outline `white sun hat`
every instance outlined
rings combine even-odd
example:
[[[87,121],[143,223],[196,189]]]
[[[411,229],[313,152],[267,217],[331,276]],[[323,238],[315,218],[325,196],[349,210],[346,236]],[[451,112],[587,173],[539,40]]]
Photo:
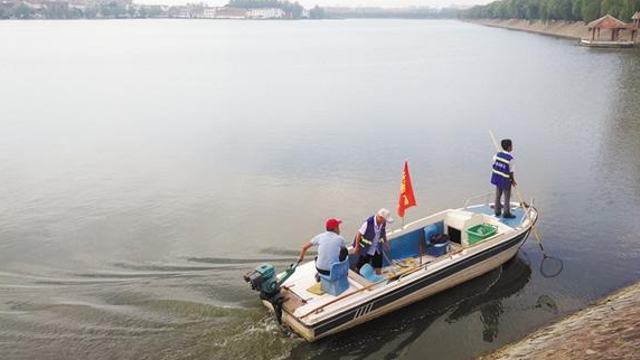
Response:
[[[387,223],[393,223],[394,221],[394,220],[391,216],[391,214],[389,210],[385,208],[381,208],[377,213],[377,215],[383,218],[384,218]]]

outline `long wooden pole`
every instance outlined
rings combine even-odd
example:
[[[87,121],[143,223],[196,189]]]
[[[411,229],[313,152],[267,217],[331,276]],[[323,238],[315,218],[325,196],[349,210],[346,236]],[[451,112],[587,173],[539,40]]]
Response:
[[[542,245],[540,237],[536,229],[535,224],[533,225],[532,226],[532,231],[544,255],[544,249]],[[524,208],[526,205],[523,198],[519,188],[517,185],[512,186],[516,189],[516,194],[521,205]],[[497,141],[492,130],[489,130],[490,135],[495,148],[498,153],[500,150]],[[505,205],[510,206],[510,203]]]
[[[391,267],[392,270],[395,275],[396,273],[395,267],[394,265],[391,260],[390,260],[385,252],[381,248],[381,251],[383,255]]]

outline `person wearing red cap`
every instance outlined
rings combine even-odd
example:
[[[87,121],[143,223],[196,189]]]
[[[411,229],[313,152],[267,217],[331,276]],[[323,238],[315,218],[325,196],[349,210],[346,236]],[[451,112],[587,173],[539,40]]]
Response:
[[[303,244],[298,258],[298,262],[303,261],[306,251],[313,246],[318,246],[318,255],[316,258],[316,268],[318,273],[329,276],[331,267],[335,263],[345,259],[347,255],[347,251],[345,245],[345,239],[340,234],[340,225],[342,221],[338,219],[332,218],[327,220],[325,225],[326,231],[316,236],[309,241]],[[317,282],[319,278],[320,277],[316,277]]]

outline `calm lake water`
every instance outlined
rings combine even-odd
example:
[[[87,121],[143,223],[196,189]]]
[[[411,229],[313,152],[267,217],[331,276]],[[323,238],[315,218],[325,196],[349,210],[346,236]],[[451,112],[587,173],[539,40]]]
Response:
[[[147,20],[141,21],[0,21],[0,354],[2,359],[429,359],[468,360],[497,348],[640,278],[640,51],[632,50],[600,51],[577,46],[575,41],[449,21],[196,21]],[[343,218],[343,234],[350,239],[362,221],[381,206],[395,209],[404,160],[409,160],[418,206],[408,211],[408,221],[447,208],[460,207],[468,197],[490,192],[489,176],[493,150],[488,131],[514,139],[517,178],[527,200],[533,198],[541,213],[538,229],[547,250],[564,261],[564,269],[558,277],[546,278],[540,272],[541,253],[531,238],[513,261],[485,276],[330,339],[310,344],[282,333],[240,276],[265,260],[283,269],[293,262],[302,243],[321,231],[326,217]]]

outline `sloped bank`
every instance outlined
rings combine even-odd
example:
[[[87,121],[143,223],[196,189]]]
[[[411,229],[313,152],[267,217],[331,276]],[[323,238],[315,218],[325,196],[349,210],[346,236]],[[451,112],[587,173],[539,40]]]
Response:
[[[581,21],[576,22],[560,21],[525,20],[517,19],[508,19],[504,20],[500,19],[476,19],[472,20],[465,20],[469,22],[487,26],[504,28],[523,31],[531,32],[577,39],[584,37],[589,37],[589,32],[585,23]]]
[[[535,332],[522,341],[508,345],[489,355],[482,357],[477,360],[535,360],[539,359],[550,360],[588,360],[615,359],[636,360],[640,358],[640,282],[621,290],[590,307],[567,317],[552,325]]]

